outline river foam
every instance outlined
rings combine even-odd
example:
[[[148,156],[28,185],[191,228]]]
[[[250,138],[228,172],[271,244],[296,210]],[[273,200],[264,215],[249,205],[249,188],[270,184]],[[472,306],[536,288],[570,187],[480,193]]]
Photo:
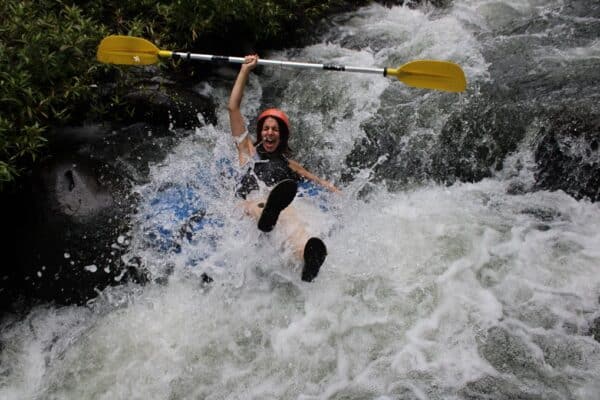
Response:
[[[6,317],[0,330],[0,398],[13,399],[422,399],[496,398],[595,399],[600,390],[600,345],[589,335],[590,323],[599,316],[600,204],[574,199],[561,192],[511,190],[512,178],[531,183],[535,172],[526,146],[517,150],[492,178],[447,186],[426,182],[401,190],[389,190],[383,183],[372,181],[374,165],[364,167],[349,180],[342,180],[346,157],[365,135],[361,127],[371,117],[399,108],[389,102],[390,85],[400,84],[383,78],[275,70],[252,76],[245,100],[248,124],[259,109],[274,105],[276,93],[286,93],[283,105],[290,114],[295,131],[292,143],[301,162],[343,187],[342,195],[324,195],[321,206],[304,198],[300,200],[305,219],[326,242],[330,253],[317,279],[309,285],[299,279],[300,267],[277,235],[259,235],[253,222],[235,207],[235,149],[229,138],[226,109],[219,110],[219,124],[196,129],[162,162],[151,166],[150,183],[135,188],[141,200],[128,256],[137,256],[150,278],[146,286],[127,284],[107,289],[85,307],[40,305],[25,316]],[[490,79],[479,36],[510,23],[511,18],[528,18],[546,11],[542,2],[490,1],[476,3],[464,0],[447,10],[370,7],[338,20],[327,42],[278,55],[348,64],[394,64],[414,57],[442,55],[464,64],[471,86]],[[147,230],[156,225],[180,228],[179,221],[162,213],[154,219],[144,219],[158,193],[174,188],[187,188],[219,222],[188,241],[183,235],[176,249],[165,250],[148,242]],[[400,88],[404,109],[411,108],[409,135],[437,134],[458,96]],[[224,105],[231,86],[214,84],[210,91]],[[593,56],[598,45],[573,49],[566,57]],[[208,284],[202,274],[208,274],[215,280]]]

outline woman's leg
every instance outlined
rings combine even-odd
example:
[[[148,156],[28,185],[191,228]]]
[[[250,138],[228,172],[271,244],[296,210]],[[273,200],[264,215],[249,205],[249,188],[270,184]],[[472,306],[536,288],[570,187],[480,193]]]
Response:
[[[327,248],[321,239],[309,236],[305,224],[299,217],[295,208],[290,205],[296,195],[297,183],[291,180],[284,180],[277,184],[272,190],[266,202],[246,200],[244,207],[247,213],[254,217],[260,230],[264,232],[271,232],[277,223],[279,233],[283,234],[287,243],[291,248],[296,258],[304,261],[302,273],[302,279],[309,282],[316,277],[327,255]]]
[[[305,245],[310,237],[305,229],[305,225],[299,217],[296,211],[292,206],[288,206],[281,213],[277,224],[278,230],[284,233],[285,239],[290,246],[294,254],[299,260],[303,260],[303,254]],[[246,213],[251,216],[254,220],[258,221],[262,213],[264,206],[264,201],[245,200],[243,203],[243,207]]]
[[[316,237],[310,237],[306,229],[306,224],[300,219],[296,209],[291,206],[282,211],[279,224],[281,230],[285,233],[287,242],[291,247],[295,256],[303,262],[303,267],[301,277],[303,281],[311,282],[318,274],[321,266],[325,260],[327,253],[326,247],[322,240]]]
[[[286,240],[290,245],[294,255],[300,260],[303,260],[303,254],[305,245],[310,237],[306,229],[306,225],[299,217],[297,211],[294,207],[290,206],[281,212],[279,225],[281,226],[281,230],[285,233]]]

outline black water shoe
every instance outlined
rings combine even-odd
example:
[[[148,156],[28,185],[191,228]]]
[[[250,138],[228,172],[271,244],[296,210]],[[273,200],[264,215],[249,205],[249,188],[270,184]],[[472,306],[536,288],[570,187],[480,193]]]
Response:
[[[282,210],[286,208],[293,200],[297,191],[297,183],[289,178],[280,182],[275,186],[274,186],[269,195],[258,222],[258,228],[264,232],[270,232],[275,225]]]
[[[308,240],[304,249],[304,265],[301,276],[303,281],[310,282],[318,275],[320,268],[324,261],[327,255],[327,250],[325,245],[321,239],[314,237]]]

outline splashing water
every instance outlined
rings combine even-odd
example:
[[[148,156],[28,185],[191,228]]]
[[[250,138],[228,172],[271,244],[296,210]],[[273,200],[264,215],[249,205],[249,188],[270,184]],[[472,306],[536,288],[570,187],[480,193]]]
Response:
[[[6,318],[0,332],[0,397],[7,399],[301,399],[596,398],[600,390],[600,346],[588,333],[590,324],[598,315],[600,244],[600,206],[556,191],[507,194],[511,176],[533,179],[527,148],[516,151],[494,177],[475,183],[461,183],[447,187],[427,182],[395,193],[371,179],[373,164],[361,169],[352,180],[341,182],[347,156],[364,136],[363,123],[374,116],[404,117],[412,137],[438,134],[449,114],[462,102],[460,95],[418,91],[381,78],[265,69],[263,76],[252,75],[245,99],[248,122],[262,106],[278,105],[289,111],[293,125],[292,147],[305,166],[343,186],[343,194],[297,199],[305,220],[326,242],[330,253],[318,278],[311,285],[300,281],[300,267],[276,234],[259,236],[253,222],[237,208],[233,194],[238,170],[223,109],[217,126],[203,127],[184,139],[162,163],[152,166],[149,184],[136,188],[142,200],[132,234],[131,254],[141,258],[152,282],[142,287],[131,285],[109,288],[86,307],[39,306],[24,318]],[[391,65],[415,58],[453,59],[465,68],[471,88],[491,79],[482,50],[491,31],[556,10],[563,2],[462,0],[447,10],[369,7],[339,18],[323,43],[279,55],[283,57],[358,65]],[[536,58],[598,58],[598,39],[564,52],[557,48],[539,49]],[[184,224],[193,217],[213,222],[196,231]],[[213,94],[224,105],[230,88],[215,86]],[[164,196],[176,200],[177,208],[165,207]],[[203,281],[203,272],[215,279],[210,285]]]

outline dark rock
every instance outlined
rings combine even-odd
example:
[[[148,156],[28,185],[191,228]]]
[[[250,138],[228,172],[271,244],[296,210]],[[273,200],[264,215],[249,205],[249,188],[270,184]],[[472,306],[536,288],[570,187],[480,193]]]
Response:
[[[514,195],[519,195],[527,193],[528,189],[526,184],[522,182],[515,180],[514,180],[510,182],[509,183],[506,190],[507,194]]]
[[[387,7],[407,5],[409,7],[416,7],[423,4],[429,4],[435,7],[441,8],[450,6],[454,0],[393,0],[377,0],[376,2],[381,4]]]
[[[161,84],[153,82],[144,82],[139,88],[129,91],[123,98],[124,103],[119,106],[130,110],[130,122],[143,122],[161,126],[167,126],[180,127],[188,129],[208,123],[216,124],[215,106],[210,98],[172,84]]]
[[[95,217],[111,207],[115,206],[113,198],[106,188],[101,186],[93,171],[93,166],[87,165],[85,161],[75,158],[63,159],[44,165],[40,175],[43,194],[47,199],[47,209],[52,217],[62,215],[84,219]]]
[[[75,149],[79,146],[91,143],[97,143],[102,141],[106,136],[108,129],[100,124],[88,124],[90,125],[61,127],[60,129],[55,129],[51,132],[50,137],[51,141],[50,146],[52,150],[63,151],[70,149]]]
[[[564,8],[563,12],[567,15],[571,15],[580,17],[588,19],[596,19],[600,18],[600,3],[595,0],[570,0],[565,2]]]
[[[600,343],[600,316],[593,321],[589,331],[589,335],[593,337],[596,341]]]
[[[97,163],[74,154],[56,157],[41,164],[39,172],[27,182],[23,191],[14,197],[6,212],[15,214],[11,219],[10,235],[7,239],[11,246],[10,268],[2,273],[8,277],[3,288],[7,290],[14,289],[28,297],[57,301],[61,303],[83,302],[97,295],[97,291],[109,285],[118,283],[127,274],[120,258],[126,248],[127,215],[130,211],[126,202],[117,195],[118,191],[106,186],[99,177],[101,166]]]
[[[384,94],[385,99],[389,96],[397,100],[389,103],[395,106],[388,109],[386,105],[382,105],[376,116],[363,124],[366,135],[355,147],[346,160],[349,170],[342,178],[347,181],[351,179],[360,169],[371,168],[374,182],[385,180],[391,189],[433,180],[442,183],[451,184],[457,181],[475,182],[490,176],[496,171],[501,169],[507,155],[516,150],[525,135],[526,129],[530,123],[532,114],[521,112],[522,105],[493,99],[490,95],[474,97],[451,114],[439,135],[426,131],[412,134],[411,120],[405,117],[414,113],[408,100],[406,106],[402,106],[403,95],[399,89],[391,87]],[[428,121],[423,116],[423,121],[417,120],[417,126],[427,128]],[[487,91],[494,92],[491,86]]]
[[[142,122],[158,127],[184,128],[188,129],[203,125],[216,123],[215,105],[209,91],[201,88],[204,83],[194,83],[189,76],[181,76],[172,70],[168,76],[156,66],[146,66],[138,68],[131,68],[123,71],[116,83],[106,83],[98,87],[99,93],[106,103],[112,104],[112,108],[106,112],[112,122],[117,122],[122,125],[129,125]],[[202,89],[196,90],[196,86]]]
[[[525,134],[525,130],[530,121],[519,110],[519,105],[492,103],[481,100],[467,105],[461,112],[452,115],[442,130],[433,158],[432,167],[432,175],[436,181],[451,183],[457,180],[462,181],[474,182],[491,176],[493,172],[502,169],[504,160],[507,155],[515,150]]]
[[[209,284],[213,282],[214,280],[214,279],[205,273],[202,273],[201,275],[201,279],[203,284]]]
[[[400,85],[391,85],[382,93],[381,105],[375,116],[364,122],[361,127],[365,132],[365,137],[355,144],[354,148],[346,158],[347,171],[342,177],[343,181],[351,180],[355,174],[364,169],[371,169],[371,181],[376,182],[385,181],[391,189],[429,179],[430,175],[429,161],[435,144],[435,137],[429,134],[410,135],[411,131],[411,119],[407,115],[414,115],[414,111],[407,93],[403,91]]]
[[[564,219],[560,211],[546,207],[527,207],[521,211],[521,213],[530,215],[543,222],[549,223],[557,220]]]
[[[99,142],[94,142],[77,148],[77,152],[83,156],[96,160],[107,166],[107,179],[120,180],[124,179],[137,184],[146,183],[149,171],[149,163],[160,162],[174,146],[191,131],[172,130],[165,126],[158,126],[139,122],[110,131],[105,133],[103,140]],[[111,173],[110,171],[118,171],[117,175]]]
[[[536,175],[537,188],[551,190],[562,190],[578,199],[587,198],[597,202],[600,198],[600,152],[599,148],[600,126],[600,114],[583,109],[576,110],[566,109],[558,112],[547,119],[547,124],[540,129],[537,144],[534,149],[535,159],[538,169]]]
[[[6,307],[19,295],[34,299],[52,300],[61,303],[82,303],[93,297],[106,286],[118,284],[128,280],[143,281],[147,279],[138,260],[122,260],[128,249],[129,216],[134,213],[137,203],[136,196],[131,192],[132,186],[148,180],[148,163],[160,161],[186,132],[177,132],[167,128],[140,123],[113,130],[98,126],[77,128],[73,127],[55,131],[51,148],[53,155],[40,164],[30,177],[20,182],[20,190],[2,196],[3,244],[6,248],[0,273],[0,300]]]

